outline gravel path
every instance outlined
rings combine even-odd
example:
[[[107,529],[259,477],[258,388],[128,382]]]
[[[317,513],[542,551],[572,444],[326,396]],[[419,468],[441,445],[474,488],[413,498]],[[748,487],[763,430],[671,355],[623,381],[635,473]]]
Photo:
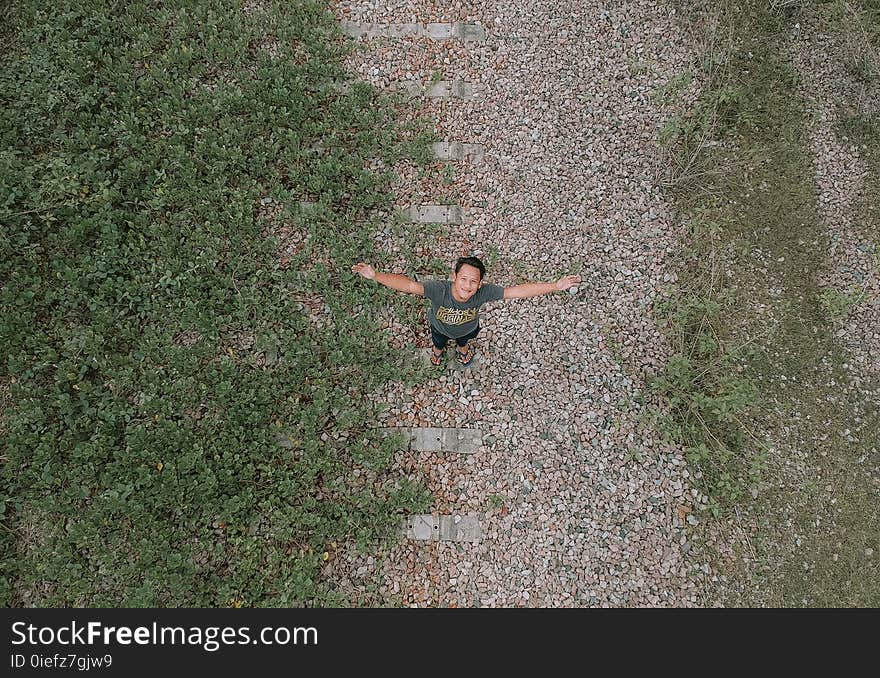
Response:
[[[858,146],[845,138],[839,138],[835,128],[841,105],[853,100],[855,88],[852,77],[844,68],[844,51],[833,37],[816,33],[815,27],[806,25],[795,32],[790,47],[791,59],[800,77],[800,88],[807,112],[807,122],[818,194],[818,210],[831,240],[825,271],[820,279],[820,284],[828,286],[843,294],[855,295],[856,300],[848,316],[838,329],[837,336],[844,343],[853,359],[856,385],[860,382],[859,375],[880,373],[880,260],[871,223],[864,223],[858,216],[859,205],[864,198],[865,180],[868,170]]]
[[[464,227],[449,227],[446,237],[425,243],[433,255],[451,264],[462,250],[484,252],[491,265],[487,280],[505,285],[517,283],[517,276],[548,281],[576,271],[585,279],[578,293],[496,303],[483,308],[481,334],[476,343],[482,366],[466,372],[450,372],[412,390],[393,385],[375,397],[390,406],[379,426],[476,426],[484,432],[484,450],[469,456],[400,453],[399,468],[427,476],[437,513],[479,514],[484,535],[481,544],[404,542],[378,560],[341,547],[327,572],[357,599],[433,607],[696,606],[709,565],[688,562],[687,523],[701,498],[692,488],[681,450],[665,444],[646,421],[644,376],[664,363],[669,352],[651,316],[651,304],[674,277],[663,267],[676,242],[670,210],[656,183],[656,130],[670,114],[651,95],[688,64],[690,56],[672,9],[663,2],[623,2],[610,9],[598,2],[501,2],[341,2],[333,7],[339,18],[363,23],[468,22],[485,26],[488,40],[479,44],[411,38],[367,41],[348,63],[352,73],[382,88],[407,79],[428,84],[438,70],[445,79],[459,78],[483,86],[486,96],[476,101],[425,100],[423,108],[444,140],[485,144],[485,160],[479,165],[458,164],[452,186],[427,186],[404,167],[398,191],[400,204],[442,202],[440,196],[452,193],[469,214]],[[399,261],[395,272],[411,272],[411,262]],[[426,327],[418,342],[428,347]]]

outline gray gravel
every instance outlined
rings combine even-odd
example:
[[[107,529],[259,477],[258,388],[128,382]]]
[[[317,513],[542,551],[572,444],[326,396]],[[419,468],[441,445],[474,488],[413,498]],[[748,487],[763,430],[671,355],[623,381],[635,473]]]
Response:
[[[369,582],[381,581],[378,598],[413,606],[550,607],[573,606],[697,606],[708,563],[688,563],[688,528],[701,504],[680,450],[662,442],[646,415],[644,376],[662,366],[670,352],[651,315],[651,304],[674,279],[665,264],[676,243],[670,208],[657,185],[657,130],[671,114],[651,95],[690,62],[689,48],[668,4],[626,1],[614,7],[591,1],[522,3],[340,2],[334,8],[339,18],[366,23],[471,21],[487,28],[488,40],[478,45],[414,39],[366,41],[349,63],[352,73],[383,88],[407,79],[428,83],[436,71],[482,85],[486,96],[473,102],[426,100],[423,107],[444,140],[485,144],[483,164],[457,167],[453,186],[422,185],[411,169],[400,168],[399,204],[431,203],[452,190],[469,215],[466,225],[426,244],[435,256],[452,263],[462,250],[497,253],[487,280],[514,285],[518,275],[545,281],[576,271],[585,279],[576,294],[497,303],[485,307],[476,347],[482,362],[478,370],[449,373],[411,391],[394,384],[375,398],[389,405],[380,426],[479,426],[484,433],[485,449],[467,457],[404,453],[396,460],[402,470],[427,476],[437,512],[480,514],[484,535],[481,544],[403,543],[376,560],[342,547],[327,571],[356,598],[370,601]],[[409,272],[411,263],[398,260],[391,270]],[[394,240],[382,240],[393,253]],[[419,345],[428,347],[426,330]]]

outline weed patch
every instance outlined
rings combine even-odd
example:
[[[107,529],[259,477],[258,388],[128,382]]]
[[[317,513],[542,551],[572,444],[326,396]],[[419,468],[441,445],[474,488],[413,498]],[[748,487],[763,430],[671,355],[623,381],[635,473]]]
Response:
[[[797,78],[787,59],[787,37],[800,12],[814,11],[791,2],[775,7],[759,2],[732,3],[724,1],[705,6],[685,3],[683,8],[706,34],[719,36],[704,49],[698,76],[703,88],[697,103],[660,133],[674,157],[664,181],[692,235],[678,256],[678,290],[656,311],[666,322],[675,355],[651,385],[670,405],[664,430],[687,449],[688,460],[698,471],[695,476],[715,513],[753,532],[736,565],[718,557],[718,570],[736,582],[718,595],[733,605],[812,606],[875,606],[878,600],[876,546],[878,535],[877,469],[878,421],[867,391],[853,388],[846,357],[835,339],[835,324],[857,300],[854,294],[820,289],[816,283],[830,243],[816,210],[816,192]],[[862,108],[844,121],[853,135],[873,124]],[[861,135],[865,150],[877,142]]]

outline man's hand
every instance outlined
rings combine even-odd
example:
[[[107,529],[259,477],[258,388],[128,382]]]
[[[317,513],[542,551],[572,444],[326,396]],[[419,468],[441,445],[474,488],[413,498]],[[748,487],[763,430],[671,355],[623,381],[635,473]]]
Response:
[[[560,291],[566,290],[580,283],[582,278],[578,275],[569,275],[561,278],[555,283],[555,288]]]
[[[374,280],[376,276],[376,272],[371,265],[361,262],[352,266],[352,271],[358,274],[367,279]]]

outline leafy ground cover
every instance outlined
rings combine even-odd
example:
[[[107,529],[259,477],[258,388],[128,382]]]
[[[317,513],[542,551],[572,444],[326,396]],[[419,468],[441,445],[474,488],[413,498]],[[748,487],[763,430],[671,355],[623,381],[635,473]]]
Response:
[[[360,286],[349,271],[352,260],[371,259],[375,213],[390,205],[389,174],[366,167],[425,155],[425,135],[396,123],[395,102],[361,82],[342,87],[344,44],[324,3],[156,2],[20,2],[5,7],[0,93],[5,113],[0,122],[0,354],[3,452],[0,604],[8,606],[285,606],[346,604],[320,575],[325,549],[336,540],[353,539],[368,547],[392,534],[404,513],[426,508],[425,490],[390,470],[392,447],[373,430],[368,393],[389,379],[417,380],[419,372],[390,356],[376,317],[386,295]]]

